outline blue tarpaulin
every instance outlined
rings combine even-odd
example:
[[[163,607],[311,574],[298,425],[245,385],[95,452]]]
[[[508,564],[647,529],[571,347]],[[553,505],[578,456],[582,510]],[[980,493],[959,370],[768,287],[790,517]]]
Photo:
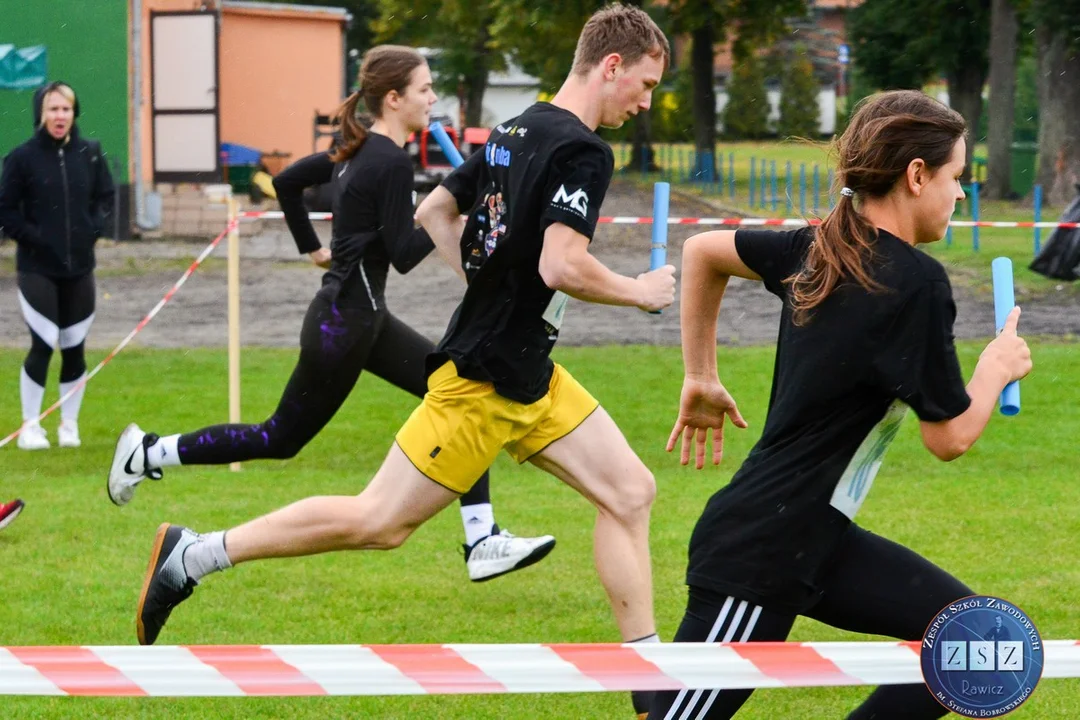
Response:
[[[35,46],[16,49],[14,45],[8,44],[0,44],[0,89],[14,89],[18,90],[33,89],[45,84],[47,75],[46,64],[46,46]]]

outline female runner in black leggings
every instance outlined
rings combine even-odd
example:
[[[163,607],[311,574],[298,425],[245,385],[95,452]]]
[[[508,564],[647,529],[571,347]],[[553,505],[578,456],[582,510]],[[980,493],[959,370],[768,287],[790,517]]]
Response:
[[[109,496],[117,506],[128,503],[143,478],[161,479],[161,467],[176,465],[219,464],[265,458],[292,458],[328,423],[351,392],[363,369],[421,398],[426,391],[425,359],[435,345],[388,312],[383,294],[390,265],[405,274],[429,254],[434,245],[423,229],[414,227],[413,165],[403,146],[409,134],[426,127],[435,97],[427,64],[419,53],[408,47],[380,46],[367,53],[360,72],[361,91],[353,94],[341,107],[342,139],[333,152],[311,155],[282,172],[275,182],[288,223],[301,252],[309,252],[314,262],[328,269],[302,324],[299,360],[274,414],[262,423],[216,425],[188,433],[160,437],[130,424],[119,437],[109,478]],[[461,500],[467,568],[472,581],[488,580],[542,559],[555,545],[554,537],[519,538],[497,528],[491,507],[487,472]],[[301,202],[303,188],[327,182],[333,183],[333,239],[329,252],[321,247]],[[375,120],[367,131],[355,115],[361,97]]]
[[[938,458],[949,461],[966,452],[982,433],[1006,384],[1031,371],[1030,352],[1016,331],[1019,309],[1015,307],[1003,332],[984,349],[971,380],[965,386],[953,342],[954,305],[947,275],[940,263],[914,246],[943,238],[956,203],[965,197],[958,181],[965,164],[965,125],[960,115],[917,91],[899,91],[874,97],[859,108],[837,146],[841,198],[820,227],[781,232],[748,230],[706,233],[690,238],[684,245],[681,312],[685,375],[679,414],[667,447],[670,451],[682,435],[682,464],[694,454],[698,469],[704,466],[707,434],[713,431],[713,463],[720,463],[725,415],[738,427],[747,426],[718,376],[715,339],[717,315],[729,276],[759,280],[783,301],[771,398],[762,436],[729,484],[711,497],[690,539],[687,610],[674,639],[678,642],[785,641],[798,614],[850,631],[918,641],[941,608],[973,592],[962,582],[909,549],[858,527],[852,522],[909,407],[917,415],[924,444]],[[730,718],[752,693],[718,688],[657,693],[648,720]],[[916,720],[941,717],[947,712],[923,685],[894,685],[877,688],[848,718],[863,720]]]

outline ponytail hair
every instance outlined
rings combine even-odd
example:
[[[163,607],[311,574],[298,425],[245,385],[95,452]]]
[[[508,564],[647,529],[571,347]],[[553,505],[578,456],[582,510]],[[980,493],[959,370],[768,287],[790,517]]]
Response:
[[[842,283],[853,282],[870,292],[882,291],[882,286],[872,278],[869,269],[877,241],[877,230],[859,211],[856,200],[868,197],[878,198],[887,196],[905,174],[912,160],[922,159],[930,171],[935,171],[947,163],[956,144],[966,133],[965,121],[956,111],[918,91],[903,90],[883,93],[867,98],[858,105],[846,131],[835,140],[832,149],[837,159],[836,188],[839,192],[838,203],[817,227],[804,264],[798,272],[784,281],[789,285],[794,324],[803,325],[808,321],[811,311],[825,300]]]
[[[358,106],[362,97],[359,90],[350,95],[339,107],[335,113],[335,119],[340,126],[341,139],[335,143],[329,158],[336,163],[349,159],[356,153],[367,139],[368,132],[358,113]]]
[[[341,139],[332,150],[330,157],[333,162],[341,162],[350,158],[361,148],[368,136],[367,126],[371,120],[381,117],[384,98],[392,91],[402,94],[406,92],[415,69],[426,64],[424,57],[416,50],[407,46],[381,45],[371,49],[364,55],[358,75],[358,90],[350,95],[336,111],[335,118],[340,123]],[[357,112],[362,101],[367,111],[367,115],[361,115]]]

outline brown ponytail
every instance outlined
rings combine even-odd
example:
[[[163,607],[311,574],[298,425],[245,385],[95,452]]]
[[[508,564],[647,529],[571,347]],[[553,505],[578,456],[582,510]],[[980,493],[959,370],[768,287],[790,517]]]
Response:
[[[368,136],[365,120],[357,111],[362,100],[371,118],[381,118],[384,97],[393,90],[403,95],[410,84],[413,70],[426,64],[424,57],[413,48],[394,45],[379,45],[365,53],[358,75],[358,90],[348,97],[337,110],[335,116],[341,126],[341,140],[335,146],[330,156],[332,162],[341,162],[350,158],[361,148]]]
[[[857,108],[846,131],[834,141],[833,150],[837,160],[836,190],[842,190],[836,205],[815,230],[815,236],[802,269],[787,280],[795,325],[806,324],[812,310],[826,299],[841,283],[853,281],[871,293],[883,289],[871,276],[868,268],[876,246],[877,230],[857,209],[856,198],[885,197],[906,173],[911,162],[921,158],[932,172],[947,163],[955,145],[965,134],[966,127],[961,116],[941,103],[917,91],[904,90],[884,93],[865,99]]]
[[[367,130],[362,123],[357,111],[362,96],[360,91],[355,91],[339,107],[335,114],[335,120],[340,124],[341,140],[336,142],[329,158],[334,162],[341,162],[352,157],[360,148],[367,138]]]

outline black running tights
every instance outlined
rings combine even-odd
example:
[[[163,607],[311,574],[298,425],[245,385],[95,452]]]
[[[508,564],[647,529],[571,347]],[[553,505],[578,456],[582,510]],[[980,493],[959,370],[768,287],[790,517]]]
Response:
[[[824,596],[804,615],[843,630],[920,641],[933,616],[949,603],[974,593],[963,583],[909,549],[852,525],[823,580]],[[797,616],[700,588],[691,587],[686,612],[674,639],[679,642],[785,641]],[[751,695],[752,690],[688,690],[656,693],[647,720],[718,720],[732,717]],[[862,704],[847,716],[849,720],[932,720],[948,714],[922,684],[881,686],[873,691]],[[819,716],[809,711],[807,716]]]

